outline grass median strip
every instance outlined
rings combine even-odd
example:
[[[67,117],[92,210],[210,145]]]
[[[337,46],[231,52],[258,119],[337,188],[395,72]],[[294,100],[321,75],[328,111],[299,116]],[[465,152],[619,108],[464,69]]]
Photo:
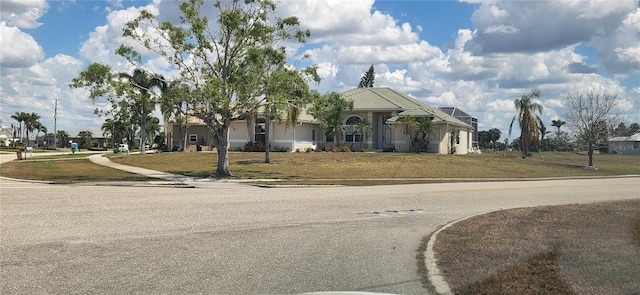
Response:
[[[592,204],[518,209],[501,211],[475,217],[455,224],[440,233],[434,247],[438,266],[445,276],[455,294],[633,294],[640,289],[640,255],[640,245],[637,234],[639,224],[640,200]]]

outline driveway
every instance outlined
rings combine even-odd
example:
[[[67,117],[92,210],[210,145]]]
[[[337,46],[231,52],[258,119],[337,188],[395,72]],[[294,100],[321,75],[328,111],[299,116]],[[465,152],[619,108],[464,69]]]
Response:
[[[517,207],[608,201],[639,198],[640,178],[611,178],[603,179],[515,182],[439,184],[362,187],[260,188],[240,185],[231,187],[204,186],[199,188],[125,187],[33,184],[0,180],[1,293],[174,293],[281,294],[329,290],[343,290],[411,294],[424,294],[417,271],[416,250],[422,238],[448,222],[477,213]]]

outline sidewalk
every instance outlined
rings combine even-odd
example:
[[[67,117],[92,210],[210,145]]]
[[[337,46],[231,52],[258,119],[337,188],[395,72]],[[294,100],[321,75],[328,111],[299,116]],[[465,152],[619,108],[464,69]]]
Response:
[[[128,172],[142,175],[153,178],[163,179],[168,181],[177,182],[181,182],[194,181],[194,179],[186,176],[174,174],[142,168],[115,163],[111,161],[106,157],[102,156],[105,154],[98,154],[87,157],[93,163],[112,168]]]

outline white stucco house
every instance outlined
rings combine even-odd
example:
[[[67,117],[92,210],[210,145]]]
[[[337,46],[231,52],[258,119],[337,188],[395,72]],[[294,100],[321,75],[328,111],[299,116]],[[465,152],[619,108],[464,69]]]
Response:
[[[344,130],[337,140],[339,146],[349,146],[354,150],[365,148],[372,151],[388,151],[409,152],[411,148],[411,132],[400,118],[407,114],[417,118],[430,118],[434,124],[434,133],[430,136],[427,152],[443,154],[448,154],[453,150],[457,154],[467,154],[472,150],[473,136],[475,131],[472,126],[444,112],[390,88],[377,87],[375,88],[356,88],[341,93],[342,97],[353,101],[354,109],[342,114]],[[318,121],[306,112],[302,112],[295,126],[288,126],[283,122],[272,122],[269,139],[269,146],[294,151],[299,150],[303,151],[308,148],[319,149],[333,145],[333,138],[327,138]],[[185,151],[209,150],[211,141],[205,124],[197,118],[192,118],[188,128],[180,130],[179,124],[171,122],[166,124],[167,145],[172,149],[178,146],[180,135],[186,138]],[[242,149],[247,142],[264,142],[265,120],[259,115],[233,122],[230,131],[230,149]],[[371,136],[365,138],[354,133],[353,122],[364,119],[370,123]],[[455,139],[451,138],[453,130],[457,135]]]

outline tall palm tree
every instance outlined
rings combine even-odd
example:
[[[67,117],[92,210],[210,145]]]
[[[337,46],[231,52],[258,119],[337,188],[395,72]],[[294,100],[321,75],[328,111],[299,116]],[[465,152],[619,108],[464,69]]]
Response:
[[[42,125],[40,121],[36,122],[36,130],[35,128],[36,134],[36,145],[38,145],[37,140],[40,132],[44,132],[42,133],[46,134],[48,130],[43,124]]]
[[[564,124],[565,126],[566,122],[559,119],[557,120],[552,120],[552,126],[557,127],[557,131],[556,136],[557,134],[557,140],[561,139],[560,138],[560,129]]]
[[[41,117],[36,113],[32,112],[32,113],[28,115],[27,119],[24,122],[24,129],[26,133],[27,142],[28,146],[30,141],[29,137],[29,133],[34,131],[38,129],[40,124],[41,125],[39,121]]]
[[[521,154],[523,159],[527,158],[530,143],[534,141],[539,137],[540,131],[540,127],[538,123],[540,121],[539,116],[535,114],[535,112],[542,113],[544,107],[540,104],[536,102],[532,99],[540,97],[540,90],[534,89],[529,93],[522,95],[521,99],[516,99],[514,102],[515,107],[518,112],[518,114],[514,116],[511,122],[509,130],[509,136],[511,133],[513,124],[518,117],[518,123],[521,130],[520,143]]]
[[[165,80],[161,75],[151,74],[140,68],[134,70],[132,76],[127,73],[120,73],[119,77],[128,81],[130,86],[137,90],[138,97],[139,99],[136,104],[139,104],[140,127],[141,131],[140,142],[140,148],[141,154],[145,154],[146,150],[145,148],[146,132],[146,120],[148,115],[153,109],[156,103],[155,97],[152,96],[152,89],[156,87],[163,91],[167,88],[167,84]]]
[[[15,120],[19,123],[19,137],[21,143],[23,139],[23,134],[24,130],[23,125],[24,122],[29,119],[30,115],[29,113],[23,112],[15,112],[15,114],[10,116],[12,117],[11,118]]]

